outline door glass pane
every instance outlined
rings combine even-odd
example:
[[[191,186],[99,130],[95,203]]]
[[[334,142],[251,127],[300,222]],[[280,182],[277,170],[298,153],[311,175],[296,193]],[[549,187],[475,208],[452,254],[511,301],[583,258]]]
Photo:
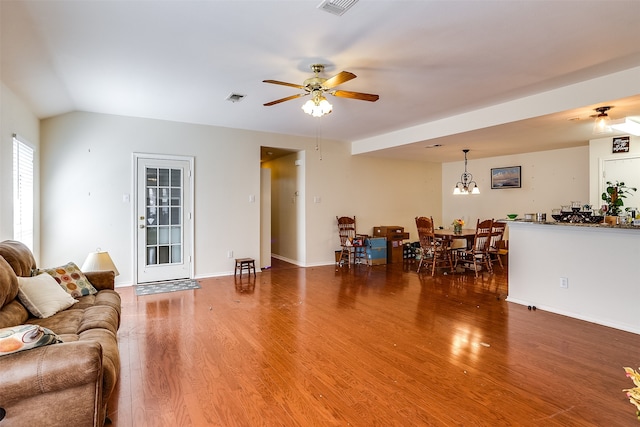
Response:
[[[173,226],[172,228],[171,226],[171,243],[175,244],[177,243],[181,243],[181,227],[177,227]]]
[[[179,245],[172,245],[171,247],[172,249],[171,260],[173,263],[177,263],[182,261],[181,256],[181,246]]]
[[[181,187],[181,181],[182,183],[181,176],[181,170],[179,169],[172,169],[171,172],[171,186],[174,187]]]
[[[157,244],[157,227],[147,227],[147,245],[153,245]]]
[[[158,205],[161,206],[168,206],[169,204],[169,189],[167,188],[160,188],[159,191],[160,196]]]
[[[178,225],[181,223],[180,218],[180,212],[181,208],[176,207],[172,207],[171,210],[171,225]]]
[[[156,252],[156,248],[155,246],[153,247],[148,247],[147,250],[147,265],[152,265],[156,264],[156,258],[155,254]]]
[[[160,227],[159,230],[159,244],[168,244],[170,243],[169,238],[169,228],[167,227]]]
[[[158,249],[158,263],[161,264],[167,264],[170,262],[169,257],[169,246],[159,246]]]
[[[154,206],[157,204],[156,199],[156,189],[154,188],[148,188],[147,191],[147,206]]]
[[[181,192],[180,188],[172,188],[171,191],[171,204],[172,206],[176,206],[181,205]]]
[[[159,209],[159,213],[158,224],[161,225],[168,225],[169,223],[169,208],[165,207]]]
[[[183,263],[182,231],[183,188],[183,174],[181,169],[158,168],[146,167],[146,187],[145,191],[146,197],[146,259],[147,265],[155,265],[177,263]]]
[[[157,169],[153,168],[147,168],[146,173],[147,181],[147,187],[153,187],[157,186]]]
[[[146,215],[147,217],[147,225],[156,225],[157,223],[157,209],[154,207],[148,206]]]
[[[165,187],[169,185],[169,169],[160,168],[159,170],[158,168],[158,185],[162,187]]]

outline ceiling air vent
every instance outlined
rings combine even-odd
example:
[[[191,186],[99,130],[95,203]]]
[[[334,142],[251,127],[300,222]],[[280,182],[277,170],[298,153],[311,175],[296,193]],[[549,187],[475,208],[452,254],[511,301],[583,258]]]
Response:
[[[244,99],[246,95],[239,94],[235,93],[230,93],[225,99],[232,102],[238,102]]]
[[[336,15],[341,16],[355,4],[359,0],[324,0],[317,8]]]

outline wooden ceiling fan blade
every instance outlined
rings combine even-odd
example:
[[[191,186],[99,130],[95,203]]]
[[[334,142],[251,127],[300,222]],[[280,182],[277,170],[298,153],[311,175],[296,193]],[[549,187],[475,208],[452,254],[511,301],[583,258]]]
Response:
[[[294,99],[304,96],[308,95],[308,93],[300,93],[302,94],[298,94],[287,97],[273,101],[263,104],[265,106],[270,106]]]
[[[356,75],[347,71],[343,71],[323,82],[322,86],[327,89],[330,89],[355,78],[356,78]]]
[[[263,82],[268,83],[275,84],[292,87],[300,89],[304,89],[304,86],[297,84],[285,82],[283,82],[275,80],[263,80]]]
[[[335,96],[340,97],[362,100],[373,102],[377,101],[379,99],[379,95],[356,92],[346,91],[341,90],[331,91],[330,93]]]

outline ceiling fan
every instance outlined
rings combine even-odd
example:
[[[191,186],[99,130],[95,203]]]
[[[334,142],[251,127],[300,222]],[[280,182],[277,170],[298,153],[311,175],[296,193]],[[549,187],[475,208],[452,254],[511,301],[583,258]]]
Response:
[[[311,95],[311,100],[307,102],[303,108],[310,102],[316,106],[320,106],[323,100],[328,106],[328,111],[322,113],[317,115],[311,112],[307,112],[315,116],[320,116],[331,111],[331,107],[324,96],[325,93],[339,97],[369,101],[374,102],[379,99],[379,95],[341,90],[334,90],[335,87],[355,78],[356,75],[347,71],[342,71],[334,76],[327,79],[318,76],[324,69],[324,65],[320,64],[314,64],[310,66],[315,76],[305,80],[302,85],[274,80],[264,80],[262,82],[293,87],[299,89],[304,90],[304,92],[269,102],[264,104],[264,106],[271,106],[308,95]]]

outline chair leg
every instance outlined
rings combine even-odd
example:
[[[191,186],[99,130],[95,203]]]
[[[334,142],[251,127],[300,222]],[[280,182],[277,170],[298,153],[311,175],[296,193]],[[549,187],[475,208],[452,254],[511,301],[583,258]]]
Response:
[[[447,249],[445,252],[445,254],[448,260],[448,264],[451,272],[453,273],[454,271],[453,262],[451,256],[451,252]]]
[[[342,265],[345,261],[349,269],[350,267],[350,252],[348,248],[347,247],[343,247],[341,251],[340,259],[339,264]]]
[[[431,275],[434,276],[435,274],[436,265],[437,261],[437,254],[434,250],[432,261]]]

